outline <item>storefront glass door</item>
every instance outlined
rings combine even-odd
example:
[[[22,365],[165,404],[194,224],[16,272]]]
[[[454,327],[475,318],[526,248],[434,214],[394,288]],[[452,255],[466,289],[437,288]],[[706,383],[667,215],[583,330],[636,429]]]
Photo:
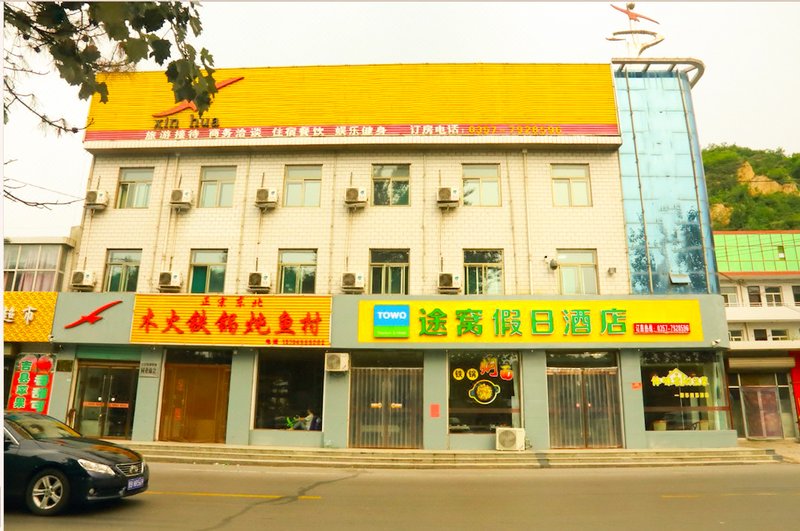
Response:
[[[756,438],[783,438],[783,434],[777,387],[740,387],[743,400],[745,420],[747,427],[748,436]]]
[[[98,364],[93,363],[79,365],[78,380],[74,402],[74,428],[86,437],[116,438],[130,439],[135,405],[139,369],[138,364]]]
[[[366,448],[422,448],[422,402],[423,368],[353,368],[351,372],[350,425],[350,446]]]

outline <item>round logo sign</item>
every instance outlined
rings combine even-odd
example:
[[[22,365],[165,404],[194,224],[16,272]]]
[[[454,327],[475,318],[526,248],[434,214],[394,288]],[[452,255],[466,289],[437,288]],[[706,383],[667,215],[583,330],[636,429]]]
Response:
[[[483,405],[488,404],[494,401],[500,391],[500,386],[489,380],[484,379],[475,382],[475,383],[468,393],[470,398],[471,398],[476,402]]]

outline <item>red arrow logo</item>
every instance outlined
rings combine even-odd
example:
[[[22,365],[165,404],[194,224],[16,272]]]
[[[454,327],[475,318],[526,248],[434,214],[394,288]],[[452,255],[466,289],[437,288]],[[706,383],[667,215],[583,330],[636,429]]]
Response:
[[[177,105],[165,111],[153,114],[152,116],[158,118],[172,115],[187,109],[192,109],[193,111],[197,111],[196,105],[192,102],[188,100],[185,100]],[[234,78],[230,78],[216,83],[215,87],[219,90],[243,79],[245,77],[241,76]]]
[[[123,302],[122,300],[117,300],[106,304],[96,309],[92,312],[87,315],[83,316],[79,319],[74,322],[64,326],[65,329],[73,328],[87,322],[91,325],[103,319],[99,314],[112,307]]]

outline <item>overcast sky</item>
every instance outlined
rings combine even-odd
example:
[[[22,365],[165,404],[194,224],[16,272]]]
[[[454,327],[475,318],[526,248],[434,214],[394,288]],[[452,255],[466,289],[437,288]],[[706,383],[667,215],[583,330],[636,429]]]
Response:
[[[346,3],[202,2],[200,9],[204,32],[197,42],[211,51],[217,68],[302,65],[469,62],[504,63],[603,63],[627,54],[624,43],[606,41],[613,31],[629,29],[627,16],[611,8],[608,2],[465,2],[358,2]],[[707,71],[692,92],[701,145],[728,143],[758,149],[784,149],[788,155],[800,151],[800,2],[639,2],[634,10],[661,23],[644,22],[636,27],[660,32],[666,40],[642,54],[648,57],[694,57],[704,62]],[[33,118],[17,106],[3,129],[3,161],[15,160],[4,166],[5,187],[27,185],[14,191],[18,196],[46,201],[83,199],[92,159],[82,148],[82,135],[62,136],[42,132]],[[6,236],[64,236],[81,221],[82,202],[42,211],[3,200],[3,231]],[[58,79],[40,80],[33,88],[50,116],[63,116],[74,122],[85,123],[89,104],[77,99],[77,92]],[[156,65],[142,65],[142,70],[155,70]]]

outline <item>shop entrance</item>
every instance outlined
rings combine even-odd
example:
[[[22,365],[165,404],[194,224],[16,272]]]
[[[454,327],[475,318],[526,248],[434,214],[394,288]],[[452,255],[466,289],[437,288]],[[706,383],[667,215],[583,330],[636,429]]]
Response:
[[[224,443],[226,439],[226,431],[230,376],[231,352],[218,352],[168,351],[164,371],[164,385],[161,409],[159,440],[168,441],[206,443]]]
[[[136,400],[139,366],[133,363],[81,363],[78,369],[78,381],[72,410],[69,415],[76,430],[86,437],[130,439]]]
[[[550,428],[550,443],[552,448],[616,448],[622,446],[620,402],[617,367],[547,367]],[[613,356],[605,353],[589,353],[587,359],[580,353],[571,359],[562,354],[548,355],[548,364],[579,364],[600,363],[613,360]],[[604,359],[599,356],[610,356]]]
[[[754,438],[783,438],[783,432],[781,424],[781,417],[777,388],[757,387],[742,387],[741,391],[744,408],[747,433]]]
[[[729,387],[731,399],[731,410],[735,427],[740,437],[761,439],[790,438],[796,435],[796,424],[792,408],[791,386],[787,373],[768,373],[741,373],[729,375]]]
[[[351,373],[350,418],[350,429],[349,438],[351,447],[370,448],[422,448],[422,414],[423,368],[352,368]]]

